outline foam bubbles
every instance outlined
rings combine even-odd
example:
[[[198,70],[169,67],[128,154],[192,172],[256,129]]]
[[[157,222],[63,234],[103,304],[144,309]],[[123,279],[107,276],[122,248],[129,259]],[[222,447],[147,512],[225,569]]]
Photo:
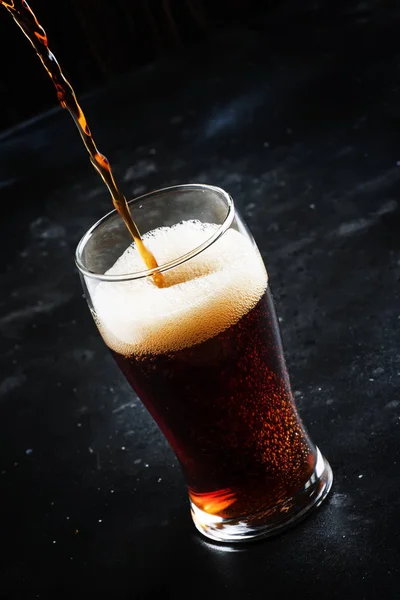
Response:
[[[249,239],[237,231],[230,229],[208,248],[180,266],[164,273],[166,288],[157,288],[149,277],[139,280],[116,282],[102,282],[97,285],[92,297],[96,318],[101,334],[110,348],[124,354],[156,354],[172,352],[205,341],[231,326],[256,305],[267,285],[267,275],[260,255]],[[142,240],[161,264],[182,256],[211,237],[218,227],[214,224],[205,224],[198,221],[185,221],[174,226],[159,228],[145,235]],[[131,245],[108,272],[113,275],[138,272],[144,268],[136,248]]]

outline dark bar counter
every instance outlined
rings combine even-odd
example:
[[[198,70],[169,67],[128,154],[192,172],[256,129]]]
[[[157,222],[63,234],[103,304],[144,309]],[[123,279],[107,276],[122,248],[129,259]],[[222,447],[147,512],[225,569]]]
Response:
[[[0,598],[222,599],[300,598],[393,600],[400,597],[400,206],[400,11],[384,3],[371,2],[332,12],[313,10],[311,2],[287,11],[283,8],[242,28],[228,30],[178,56],[171,56],[80,99],[100,150],[108,156],[122,188],[129,197],[178,183],[210,183],[226,189],[234,198],[258,244],[267,266],[281,327],[296,402],[312,438],[328,458],[335,476],[330,497],[314,514],[284,534],[252,544],[225,546],[206,541],[193,527],[183,478],[176,460],[154,422],[124,380],[97,331],[86,304],[74,260],[75,247],[89,226],[112,208],[108,193],[90,164],[71,119],[55,105],[54,110],[0,135],[1,250],[0,467],[2,561],[0,568]]]

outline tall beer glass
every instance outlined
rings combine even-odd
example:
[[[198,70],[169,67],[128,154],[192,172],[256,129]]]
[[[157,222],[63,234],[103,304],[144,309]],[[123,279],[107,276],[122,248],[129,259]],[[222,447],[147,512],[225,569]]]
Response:
[[[178,458],[186,480],[194,525],[207,537],[224,542],[236,542],[273,534],[293,524],[326,497],[333,481],[330,466],[308,435],[297,411],[289,382],[279,329],[265,267],[255,243],[228,194],[219,188],[205,185],[181,185],[149,193],[130,202],[131,211],[146,244],[156,257],[165,281],[164,288],[157,288],[151,276],[154,271],[146,271],[122,220],[113,210],[89,230],[78,245],[76,259],[88,304],[100,333],[124,375],[159,426]]]

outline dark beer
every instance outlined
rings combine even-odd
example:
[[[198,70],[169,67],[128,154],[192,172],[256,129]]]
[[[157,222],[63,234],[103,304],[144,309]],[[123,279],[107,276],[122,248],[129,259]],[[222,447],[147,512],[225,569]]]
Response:
[[[187,267],[188,281],[184,280],[183,274],[170,274],[169,289],[154,290],[154,294],[144,288],[143,293],[152,295],[144,302],[151,307],[152,299],[158,293],[162,318],[158,319],[158,304],[155,300],[153,320],[148,312],[142,333],[131,330],[137,340],[129,351],[129,310],[139,313],[134,319],[139,323],[141,315],[134,281],[126,291],[126,300],[131,307],[121,320],[121,331],[117,331],[117,322],[109,321],[116,338],[105,330],[108,324],[105,309],[108,283],[98,295],[104,318],[99,315],[101,332],[120,368],[163,432],[176,454],[183,468],[192,502],[203,511],[226,519],[265,511],[294,496],[310,477],[315,466],[316,451],[303,428],[294,405],[277,322],[265,271],[257,251],[244,236],[235,231],[229,231],[223,245],[220,241],[205,252],[204,260],[199,256],[195,268]],[[194,232],[182,224],[176,231],[175,238],[195,240]],[[175,317],[172,299],[176,290],[178,312]],[[166,241],[171,249],[175,244],[172,234]],[[119,344],[117,337],[125,335],[125,345]],[[204,287],[203,278],[210,278],[209,287]],[[122,298],[125,293],[122,288],[117,294]],[[207,295],[214,293],[211,301]]]

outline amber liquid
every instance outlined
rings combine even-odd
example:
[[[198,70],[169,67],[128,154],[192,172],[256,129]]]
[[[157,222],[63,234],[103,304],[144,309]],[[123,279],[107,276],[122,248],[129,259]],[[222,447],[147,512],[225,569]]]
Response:
[[[251,514],[267,514],[293,496],[309,480],[316,463],[316,450],[303,427],[295,406],[291,390],[277,321],[270,292],[268,288],[257,305],[231,327],[205,342],[169,354],[126,356],[111,350],[116,362],[165,435],[182,465],[192,502],[200,509],[223,518],[234,518]]]
[[[90,161],[105,183],[111,195],[114,206],[123,219],[130,233],[147,268],[152,269],[159,267],[155,257],[146,247],[141,238],[140,233],[130,213],[129,206],[125,197],[117,186],[108,159],[98,151],[84,114],[78,102],[74,91],[71,85],[64,75],[58,62],[48,46],[48,39],[46,33],[39,23],[29,5],[24,0],[0,0],[0,4],[6,8],[31,43],[55,86],[58,99],[62,107],[68,110],[76,125],[90,157]],[[163,287],[163,275],[157,271],[152,277],[158,287]]]

